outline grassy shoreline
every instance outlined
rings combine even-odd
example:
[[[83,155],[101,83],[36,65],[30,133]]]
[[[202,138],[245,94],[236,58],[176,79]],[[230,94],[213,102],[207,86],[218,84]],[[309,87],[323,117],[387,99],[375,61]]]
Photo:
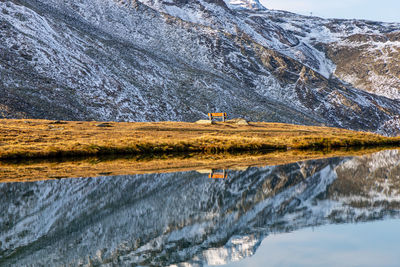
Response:
[[[177,122],[150,122],[146,123],[134,122],[99,122],[32,120],[20,120],[0,119],[0,160],[11,159],[46,158],[76,156],[86,156],[140,154],[160,154],[181,152],[192,153],[207,153],[238,152],[264,150],[315,149],[391,146],[400,146],[400,137],[386,137],[371,133],[351,131],[337,128],[293,125],[278,123],[249,123],[249,125],[238,125],[234,123],[217,123],[213,125],[202,125],[193,123]]]

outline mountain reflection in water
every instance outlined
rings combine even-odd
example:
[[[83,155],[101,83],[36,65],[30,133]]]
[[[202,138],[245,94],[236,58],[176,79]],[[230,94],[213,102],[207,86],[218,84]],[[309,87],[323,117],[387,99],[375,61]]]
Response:
[[[1,203],[0,230],[0,265],[101,265],[151,265],[162,266],[185,263],[185,265],[222,264],[243,259],[253,255],[263,240],[269,235],[289,232],[312,226],[341,223],[365,222],[400,217],[400,153],[396,149],[359,157],[322,159],[277,166],[270,166],[239,171],[230,170],[227,179],[209,179],[209,173],[190,172],[120,176],[80,179],[64,179],[57,181],[42,181],[30,183],[10,183],[0,184]]]

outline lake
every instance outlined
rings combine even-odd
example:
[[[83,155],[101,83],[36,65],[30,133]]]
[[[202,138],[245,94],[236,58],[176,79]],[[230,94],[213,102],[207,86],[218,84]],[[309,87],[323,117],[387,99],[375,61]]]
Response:
[[[273,166],[242,167],[209,170],[205,169],[179,172],[105,176],[90,178],[81,178],[1,183],[0,248],[0,266],[60,266],[66,265],[77,266],[283,266],[400,266],[398,242],[400,235],[400,152],[396,150],[387,150],[361,156],[317,159]]]

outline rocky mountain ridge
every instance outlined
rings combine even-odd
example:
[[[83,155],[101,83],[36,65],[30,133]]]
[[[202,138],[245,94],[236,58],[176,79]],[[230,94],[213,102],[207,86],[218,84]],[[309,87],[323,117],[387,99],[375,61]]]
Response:
[[[130,0],[93,0],[71,1],[45,0],[9,0],[0,2],[0,116],[79,120],[107,120],[130,121],[171,120],[192,121],[203,118],[210,111],[226,111],[233,117],[241,117],[255,121],[259,120],[314,125],[325,125],[378,132],[390,135],[396,134],[400,107],[397,97],[397,36],[400,24],[344,20],[329,20],[272,10],[232,9],[223,1],[192,0],[188,1]],[[380,43],[356,52],[348,51],[346,44],[358,36],[357,47],[363,46],[363,37],[372,36],[387,36]],[[386,67],[378,67],[372,72],[377,78],[364,77],[365,70],[376,66],[373,60],[383,44],[391,61],[385,61]],[[351,69],[361,56],[371,62],[358,71]]]

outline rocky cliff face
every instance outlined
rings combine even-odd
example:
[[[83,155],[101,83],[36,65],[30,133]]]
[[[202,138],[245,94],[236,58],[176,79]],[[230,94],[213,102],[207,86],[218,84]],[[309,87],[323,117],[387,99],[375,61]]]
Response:
[[[93,0],[71,1],[45,0],[9,0],[0,2],[0,117],[24,117],[81,120],[181,120],[190,121],[203,118],[208,111],[226,111],[233,117],[243,117],[247,119],[317,125],[322,124],[360,130],[378,131],[387,134],[395,134],[400,105],[395,94],[387,91],[389,84],[397,84],[395,79],[374,79],[374,84],[365,80],[365,68],[369,69],[373,65],[363,64],[363,69],[356,73],[350,67],[360,57],[365,57],[367,50],[347,51],[347,40],[358,36],[381,35],[393,41],[384,43],[392,61],[385,61],[386,67],[377,68],[376,73],[384,77],[396,75],[396,35],[400,25],[357,21],[341,21],[299,16],[291,13],[242,7],[258,5],[258,1],[222,1],[192,0],[188,1],[128,0]],[[375,50],[364,60],[371,61],[381,44],[371,44]],[[236,2],[243,8],[231,8]],[[362,37],[356,45],[362,47]],[[352,75],[360,79],[347,79]]]
[[[244,171],[230,171],[228,179],[222,180],[209,179],[206,175],[195,172],[114,177],[102,177],[94,179],[65,179],[58,181],[45,181],[32,183],[0,184],[0,191],[2,195],[0,223],[0,265],[28,265],[32,266],[53,265],[120,265],[124,266],[139,265],[159,265],[181,264],[185,266],[198,266],[204,264],[221,264],[253,255],[261,241],[271,233],[285,232],[321,224],[359,222],[400,217],[400,202],[398,177],[400,156],[398,151],[386,151],[362,157],[317,160],[280,166],[248,169]]]

